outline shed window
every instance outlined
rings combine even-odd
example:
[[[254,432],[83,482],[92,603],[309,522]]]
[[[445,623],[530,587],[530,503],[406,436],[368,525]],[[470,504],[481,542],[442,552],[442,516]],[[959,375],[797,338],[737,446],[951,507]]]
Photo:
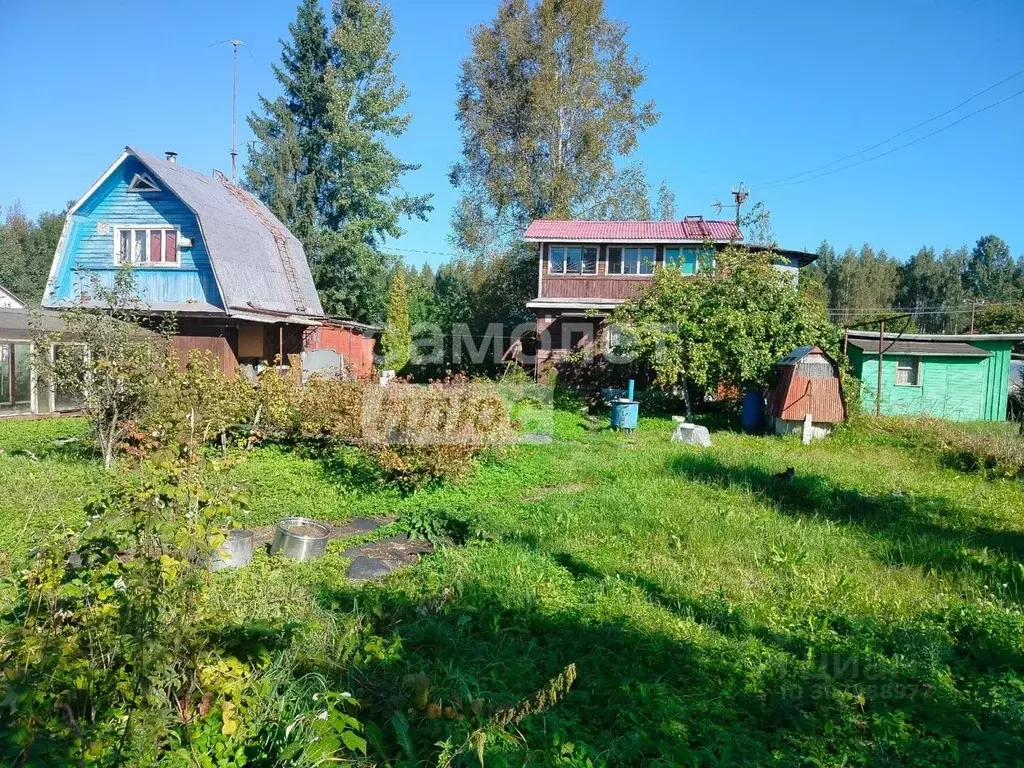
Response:
[[[638,275],[646,275],[653,274],[656,256],[655,247],[620,247],[608,247],[608,274]]]
[[[159,265],[178,265],[178,234],[175,228],[153,228],[131,227],[129,228],[116,228],[115,233],[115,263],[120,264]]]
[[[23,413],[31,410],[31,345],[27,342],[0,342],[0,414],[11,413]]]
[[[596,246],[550,246],[549,251],[550,266],[549,271],[553,274],[596,274],[597,268],[597,254],[598,250]]]
[[[901,386],[917,386],[919,382],[919,358],[915,357],[901,357],[897,359],[896,374],[896,385]]]

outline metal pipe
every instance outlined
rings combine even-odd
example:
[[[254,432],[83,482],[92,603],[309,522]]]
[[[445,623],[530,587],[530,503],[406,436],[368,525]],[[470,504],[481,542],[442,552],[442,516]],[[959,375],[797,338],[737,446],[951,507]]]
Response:
[[[881,320],[880,325],[878,347],[877,370],[877,380],[876,403],[875,416],[881,416],[882,391],[882,378],[883,350],[885,327],[885,320]]]

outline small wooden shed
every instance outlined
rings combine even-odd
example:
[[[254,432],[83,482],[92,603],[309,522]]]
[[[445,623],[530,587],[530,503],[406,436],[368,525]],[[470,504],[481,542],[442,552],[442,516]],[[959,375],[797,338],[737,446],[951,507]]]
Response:
[[[803,346],[795,349],[778,362],[778,383],[770,398],[770,410],[776,434],[802,433],[805,420],[810,417],[810,437],[819,438],[828,434],[834,424],[841,422],[846,419],[838,363],[818,346]]]

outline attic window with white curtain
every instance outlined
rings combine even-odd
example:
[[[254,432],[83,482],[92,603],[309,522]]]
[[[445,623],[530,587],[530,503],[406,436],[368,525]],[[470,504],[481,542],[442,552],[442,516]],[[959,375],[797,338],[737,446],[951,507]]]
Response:
[[[179,235],[175,228],[130,227],[130,228],[115,228],[115,262],[120,265],[126,264],[143,265],[178,266],[178,255]]]
[[[144,192],[160,192],[159,188],[148,174],[144,173],[138,173],[133,176],[127,191],[132,192],[141,193]]]

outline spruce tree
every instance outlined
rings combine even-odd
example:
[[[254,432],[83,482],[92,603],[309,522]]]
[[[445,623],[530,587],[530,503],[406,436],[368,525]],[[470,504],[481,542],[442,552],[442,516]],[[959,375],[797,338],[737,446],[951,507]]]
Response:
[[[384,238],[401,236],[403,217],[425,217],[430,210],[429,195],[413,196],[400,191],[402,175],[420,166],[401,162],[388,148],[385,140],[402,135],[411,117],[402,110],[408,94],[392,72],[396,56],[390,49],[394,29],[390,12],[375,0],[335,0],[329,25],[317,0],[303,0],[290,27],[291,41],[283,42],[282,62],[273,68],[284,93],[275,102],[261,97],[262,113],[248,118],[258,141],[246,167],[246,184],[289,225],[305,247],[325,312],[379,323],[385,316],[388,276],[395,260],[381,250]]]
[[[381,339],[382,353],[386,369],[398,371],[408,365],[412,352],[412,342],[409,304],[404,267],[400,265],[395,268],[391,281],[388,297],[386,326]]]

